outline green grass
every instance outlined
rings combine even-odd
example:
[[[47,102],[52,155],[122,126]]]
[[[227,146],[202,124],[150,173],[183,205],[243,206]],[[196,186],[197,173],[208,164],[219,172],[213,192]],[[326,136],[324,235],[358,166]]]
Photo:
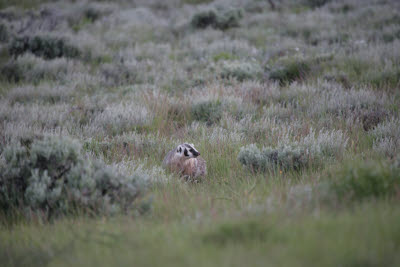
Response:
[[[187,218],[184,222],[177,218],[166,221],[156,221],[150,217],[138,219],[128,218],[115,218],[111,220],[91,220],[87,219],[65,220],[53,225],[21,225],[0,234],[1,240],[0,258],[5,266],[39,265],[56,266],[108,266],[112,265],[129,266],[133,263],[137,266],[174,266],[178,263],[183,266],[241,266],[245,265],[256,266],[335,266],[339,265],[350,266],[397,266],[400,262],[399,252],[400,244],[400,211],[396,206],[388,207],[386,203],[378,202],[357,206],[354,210],[333,214],[323,211],[317,216],[294,218],[280,213],[227,219],[221,214],[199,220]]]
[[[81,212],[71,213],[49,220],[39,215],[49,208],[44,204],[29,218],[20,213],[0,211],[0,266],[299,266],[400,266],[399,156],[400,143],[396,143],[400,117],[399,70],[400,54],[398,5],[393,1],[366,0],[365,5],[348,5],[325,0],[277,1],[274,11],[267,1],[235,1],[234,9],[221,0],[93,1],[83,4],[78,1],[0,0],[0,9],[11,6],[19,9],[0,10],[0,69],[5,69],[0,82],[0,150],[15,141],[30,142],[48,135],[57,138],[67,136],[81,143],[83,152],[104,163],[117,165],[122,174],[131,175],[136,172],[168,181],[151,183],[142,199],[149,209],[146,213],[132,212],[113,216]],[[178,175],[161,169],[162,161],[167,152],[183,142],[193,143],[207,163],[208,173],[200,183],[185,182]],[[19,42],[14,44],[17,58],[10,54],[9,45],[22,36],[41,36],[44,31],[50,39],[35,43]],[[238,160],[241,149],[251,144],[269,149],[262,160],[262,153],[247,153],[245,166]],[[80,53],[69,57],[54,40],[66,40]],[[4,163],[0,155],[0,168],[16,172]],[[247,167],[259,163],[261,171]],[[4,175],[0,171],[0,195]],[[51,2],[48,9],[38,6]],[[14,74],[20,81],[9,79]],[[374,134],[377,126],[382,133]]]

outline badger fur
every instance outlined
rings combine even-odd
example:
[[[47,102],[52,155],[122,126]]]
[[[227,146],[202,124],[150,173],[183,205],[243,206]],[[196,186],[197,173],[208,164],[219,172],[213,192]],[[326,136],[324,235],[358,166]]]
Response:
[[[179,145],[174,149],[168,152],[166,156],[163,161],[163,166],[171,171],[178,173],[181,176],[187,178],[193,178],[196,180],[206,175],[207,171],[206,168],[206,164],[205,160],[201,157],[199,152],[194,148],[193,144],[184,143],[184,144]]]

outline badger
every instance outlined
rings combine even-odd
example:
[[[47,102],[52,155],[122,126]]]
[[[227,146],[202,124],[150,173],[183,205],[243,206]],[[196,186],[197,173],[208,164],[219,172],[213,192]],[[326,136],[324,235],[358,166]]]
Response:
[[[206,165],[206,161],[201,157],[199,152],[195,149],[193,144],[185,143],[179,145],[174,149],[168,152],[163,161],[163,166],[171,171],[178,173],[182,177],[186,179],[192,179],[196,181],[207,174]]]

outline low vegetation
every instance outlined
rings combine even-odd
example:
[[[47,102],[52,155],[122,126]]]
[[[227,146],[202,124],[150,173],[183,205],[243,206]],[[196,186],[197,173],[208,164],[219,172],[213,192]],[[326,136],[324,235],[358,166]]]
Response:
[[[354,200],[360,201],[365,199],[376,198],[388,198],[400,192],[400,170],[396,167],[386,166],[382,164],[374,163],[370,163],[365,163],[347,166],[335,174],[332,178],[331,190],[336,194],[338,199],[343,201]]]
[[[80,55],[80,51],[75,47],[70,44],[64,39],[55,37],[47,36],[23,36],[15,38],[10,44],[9,53],[14,56],[17,57],[27,52],[29,52],[39,57],[43,57],[45,59],[52,59],[62,57],[71,58],[75,58]]]
[[[399,266],[400,222],[399,194],[400,140],[400,33],[399,2],[394,0],[313,0],[279,1],[239,0],[65,1],[29,0],[0,1],[0,266],[129,266],[212,266]],[[207,163],[207,175],[201,183],[186,181],[161,166],[167,152],[183,142],[193,143]]]
[[[248,62],[228,61],[226,61],[222,63],[221,70],[221,78],[227,79],[232,78],[236,79],[240,81],[241,81],[249,79],[257,79],[259,78],[262,71],[261,67],[256,64]]]
[[[269,79],[274,81],[278,81],[282,85],[296,81],[301,81],[305,80],[310,73],[311,72],[311,68],[309,63],[303,60],[291,60],[281,63],[277,63],[278,66],[274,67],[269,73]]]
[[[309,160],[311,156],[304,150],[298,147],[283,146],[275,149],[270,147],[263,148],[261,152],[255,145],[251,145],[244,148],[240,151],[238,158],[243,165],[248,166],[252,170],[258,171],[291,170],[298,170],[306,168],[310,164]]]
[[[239,22],[243,16],[243,11],[240,9],[236,9],[228,8],[230,9],[222,8],[215,9],[205,10],[195,14],[192,18],[190,24],[195,28],[203,29],[209,27],[210,27],[222,30],[226,30],[230,28],[237,27],[239,26]]]
[[[100,162],[91,160],[82,153],[80,144],[68,139],[53,138],[21,143],[6,146],[2,154],[4,161],[1,167],[0,183],[1,187],[0,205],[4,214],[20,213],[24,216],[41,216],[45,219],[62,215],[84,212],[95,216],[112,213],[132,211],[137,198],[143,194],[145,183],[147,179],[139,175],[125,176],[119,174],[116,170],[106,166]]]
[[[193,119],[199,121],[206,122],[207,125],[211,125],[219,122],[222,116],[222,113],[223,107],[220,101],[216,100],[218,101],[206,101],[198,103],[192,106],[192,110],[191,111]]]

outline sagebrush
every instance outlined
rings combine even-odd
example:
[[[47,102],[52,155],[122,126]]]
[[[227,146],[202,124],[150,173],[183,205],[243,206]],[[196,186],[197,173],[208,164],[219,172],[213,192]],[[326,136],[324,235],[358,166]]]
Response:
[[[127,176],[119,174],[116,170],[106,166],[98,160],[93,160],[83,154],[80,144],[73,140],[54,138],[45,138],[41,140],[35,140],[26,145],[18,143],[7,146],[2,153],[3,162],[1,166],[0,185],[0,205],[5,213],[20,212],[27,216],[37,214],[46,218],[80,212],[90,215],[109,214],[120,212],[131,212],[131,208],[135,207],[137,198],[143,194],[145,189],[146,178],[137,175]]]

